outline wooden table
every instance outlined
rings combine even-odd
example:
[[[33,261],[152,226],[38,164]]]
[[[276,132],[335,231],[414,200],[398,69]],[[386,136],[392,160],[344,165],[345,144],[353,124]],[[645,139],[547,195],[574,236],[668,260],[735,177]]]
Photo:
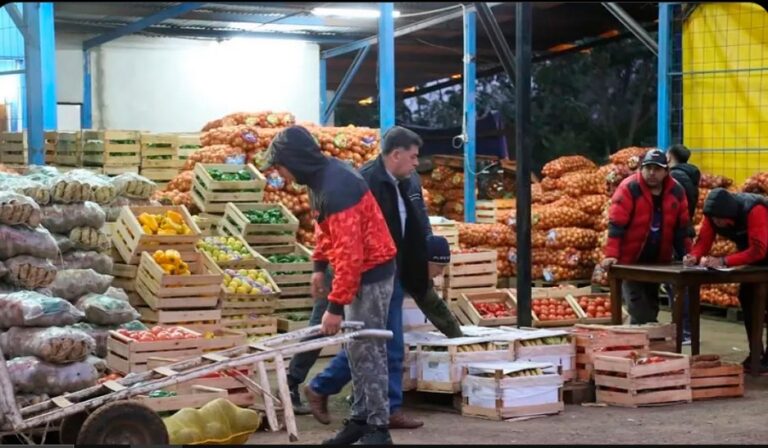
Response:
[[[754,376],[759,375],[760,360],[762,352],[762,338],[766,305],[768,298],[768,267],[747,266],[729,271],[690,269],[683,268],[682,263],[665,265],[613,265],[609,271],[612,323],[617,325],[622,323],[622,297],[621,286],[622,280],[664,284],[671,284],[674,288],[675,296],[673,314],[677,334],[676,349],[681,353],[682,345],[682,320],[685,288],[689,291],[689,315],[691,327],[691,351],[694,356],[700,353],[700,285],[705,284],[744,283],[755,283],[755,298],[752,310],[752,335],[749,343],[751,355],[751,371]]]

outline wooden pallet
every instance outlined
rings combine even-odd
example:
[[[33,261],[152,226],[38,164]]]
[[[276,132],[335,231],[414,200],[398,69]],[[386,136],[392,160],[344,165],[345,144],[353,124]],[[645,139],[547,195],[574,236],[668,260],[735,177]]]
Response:
[[[457,300],[457,304],[463,311],[473,325],[482,326],[490,326],[513,325],[517,324],[517,316],[508,317],[488,318],[482,316],[475,307],[475,304],[482,303],[499,303],[507,305],[509,309],[516,312],[517,303],[515,297],[509,289],[504,289],[491,292],[481,293],[471,293],[461,294]]]
[[[0,162],[4,164],[19,164],[23,165],[28,163],[28,147],[27,143],[28,137],[26,131],[24,132],[0,132]]]
[[[740,364],[732,363],[723,363],[719,361],[707,363],[707,367],[703,367],[697,366],[696,357],[691,357],[691,381],[692,397],[694,401],[721,398],[743,397],[744,393],[744,369]]]
[[[494,224],[504,219],[509,213],[515,209],[516,199],[496,199],[492,200],[480,200],[476,202],[476,223],[483,223]]]
[[[649,350],[648,334],[641,331],[613,328],[609,329],[602,326],[596,326],[577,324],[572,332],[576,342],[576,357],[577,379],[581,381],[589,381],[593,379],[594,371],[594,356],[601,354],[609,354],[615,356],[625,356],[634,351]]]
[[[157,169],[162,168],[179,170],[185,163],[178,158],[178,136],[174,134],[140,133],[141,159],[141,169]]]
[[[201,233],[185,206],[135,206],[131,207],[123,207],[115,224],[112,239],[113,245],[117,250],[125,263],[135,265],[139,264],[141,252],[147,251],[152,252],[159,249],[167,250],[174,249],[180,252],[183,260],[188,261],[194,261],[196,255],[195,245],[201,237]],[[171,210],[176,211],[182,215],[186,224],[193,232],[189,235],[147,235],[142,229],[137,216],[144,212],[151,214],[161,214]]]
[[[597,402],[616,406],[627,407],[650,406],[692,402],[690,366],[690,361],[687,355],[665,352],[647,352],[649,356],[658,356],[666,358],[665,362],[642,365],[636,365],[630,358],[611,355],[597,355],[594,359],[596,394]]]
[[[108,353],[106,361],[109,368],[122,374],[147,371],[147,361],[153,357],[165,357],[177,359],[188,359],[202,354],[201,346],[202,334],[198,334],[199,338],[144,342],[135,341],[114,331],[109,331],[109,336],[107,340],[107,347]],[[189,328],[187,331],[195,332]]]
[[[83,164],[87,166],[118,167],[135,167],[138,171],[141,161],[140,133],[136,131],[108,130],[83,130],[82,134],[83,144]]]
[[[74,132],[59,132],[57,137],[54,160],[56,165],[69,166],[82,166],[83,150],[82,131],[76,131]]]
[[[271,246],[279,244],[288,244],[296,242],[296,233],[300,223],[283,204],[260,204],[245,206],[233,203],[227,203],[219,230],[220,234],[229,236],[240,235],[255,248],[259,246]],[[286,219],[288,223],[278,224],[253,224],[243,215],[243,210],[268,210],[278,208]]]
[[[226,164],[211,164],[197,163],[194,168],[194,178],[192,188],[192,196],[199,209],[207,213],[223,214],[227,203],[231,202],[242,203],[247,206],[262,202],[267,179],[251,164],[240,165]],[[243,170],[248,171],[251,176],[251,181],[215,181],[209,173],[209,169],[216,169],[222,172],[237,172]]]
[[[223,275],[211,267],[212,262],[206,255],[198,253],[195,260],[188,262],[191,275],[173,275],[166,273],[148,252],[143,251],[136,279],[136,290],[149,307],[154,310],[191,310],[216,308],[219,304]]]

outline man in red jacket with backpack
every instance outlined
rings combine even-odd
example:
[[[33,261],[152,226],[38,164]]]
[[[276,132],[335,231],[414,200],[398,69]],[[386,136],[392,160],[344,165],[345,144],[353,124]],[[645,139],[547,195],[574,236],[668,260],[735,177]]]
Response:
[[[608,239],[604,251],[603,266],[607,268],[614,263],[636,264],[670,263],[673,258],[673,250],[687,254],[692,246],[688,232],[689,226],[688,206],[685,191],[669,174],[666,155],[658,149],[647,152],[642,161],[640,171],[626,178],[613,194],[609,211]],[[622,294],[631,318],[630,324],[640,324],[656,322],[659,309],[659,284],[626,281],[622,282]]]

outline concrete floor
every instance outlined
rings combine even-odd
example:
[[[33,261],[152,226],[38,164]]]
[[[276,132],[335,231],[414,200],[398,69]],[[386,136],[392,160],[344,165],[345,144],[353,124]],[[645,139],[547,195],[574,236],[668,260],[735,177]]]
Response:
[[[407,412],[424,421],[426,426],[416,430],[396,430],[391,432],[395,444],[633,444],[763,444],[768,443],[768,427],[765,417],[768,413],[768,377],[754,378],[747,376],[745,397],[737,399],[726,399],[671,406],[633,409],[568,405],[560,415],[515,422],[497,422],[465,417],[449,412],[406,408]],[[723,360],[741,362],[747,355],[747,344],[742,324],[702,319],[702,353],[720,354]],[[343,393],[332,398],[331,403],[333,423],[327,426],[319,424],[310,416],[297,416],[300,444],[318,444],[339,428],[348,408],[343,399],[352,387],[348,386]],[[288,442],[286,433],[257,432],[250,440],[250,444],[284,444]],[[324,358],[315,367],[310,377],[325,366],[329,358]],[[669,313],[662,312],[661,321],[670,321]]]

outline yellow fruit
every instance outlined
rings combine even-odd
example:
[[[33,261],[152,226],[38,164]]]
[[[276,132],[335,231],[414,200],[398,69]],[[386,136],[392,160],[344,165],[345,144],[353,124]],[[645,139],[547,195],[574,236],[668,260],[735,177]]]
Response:
[[[230,286],[226,288],[227,293],[232,294],[236,294],[236,288]]]
[[[176,224],[183,224],[184,220],[181,214],[175,211],[171,210],[170,210],[166,212],[166,217],[171,221]]]
[[[247,288],[246,290],[246,285],[241,285],[243,286],[239,286],[236,291],[237,291],[237,294],[247,294],[248,292]]]

